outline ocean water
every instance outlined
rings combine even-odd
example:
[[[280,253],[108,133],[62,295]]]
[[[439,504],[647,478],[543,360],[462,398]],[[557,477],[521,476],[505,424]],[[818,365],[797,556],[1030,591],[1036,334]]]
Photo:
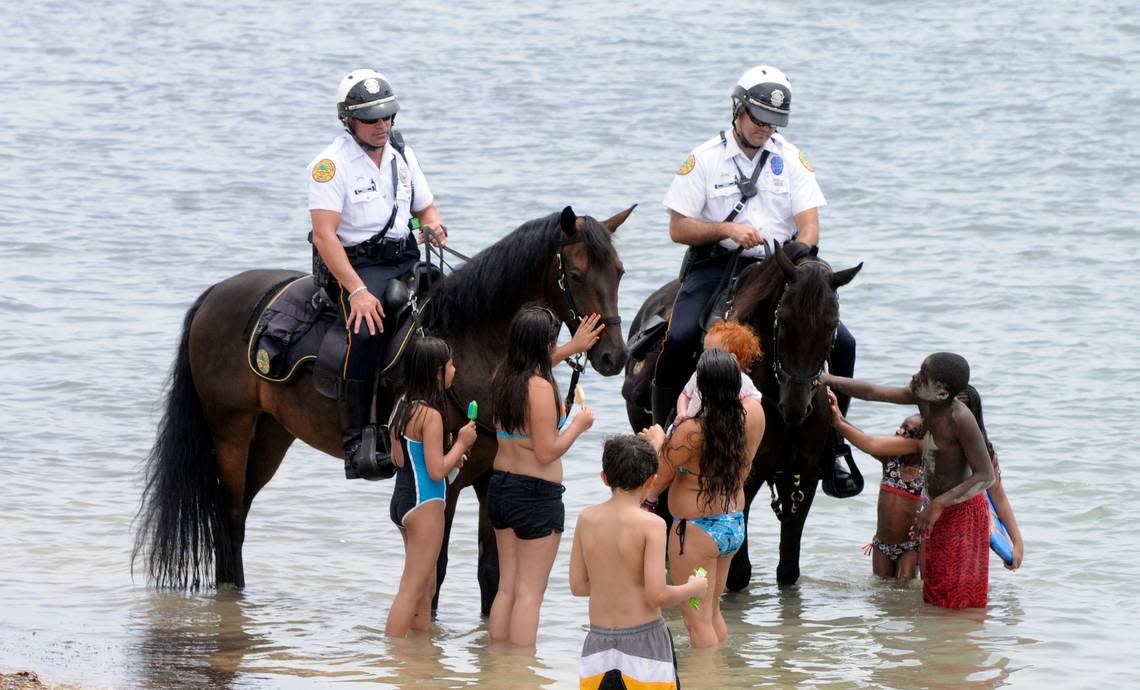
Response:
[[[131,524],[184,311],[206,286],[251,267],[308,268],[305,166],[338,132],[333,93],[342,74],[369,65],[388,74],[401,99],[400,127],[423,163],[456,248],[477,252],[522,222],[570,206],[599,218],[640,203],[615,239],[626,268],[619,305],[627,325],[647,294],[675,274],[682,250],[668,241],[662,198],[676,168],[691,149],[728,125],[731,85],[751,65],[775,63],[793,80],[793,113],[785,135],[807,152],[829,203],[821,212],[823,251],[837,268],[865,262],[859,277],[842,291],[843,318],[859,340],[858,376],[901,384],[929,352],[950,349],[968,357],[1027,546],[1022,570],[1011,574],[992,561],[990,605],[985,612],[951,613],[923,606],[919,590],[876,582],[860,549],[874,532],[877,462],[860,457],[869,488],[854,500],[816,499],[805,532],[799,584],[775,586],[776,522],[761,504],[751,518],[753,582],[724,603],[730,643],[712,652],[691,652],[677,611],[668,611],[686,687],[1129,687],[1140,685],[1133,630],[1139,610],[1136,465],[1136,318],[1140,149],[1132,127],[1140,97],[1134,66],[1140,59],[1140,11],[1124,1],[1048,6],[1022,2],[982,8],[966,3],[422,3],[398,5],[222,2],[94,4],[60,1],[3,6],[0,127],[0,582],[0,672],[31,668],[49,681],[91,687],[574,687],[587,614],[567,586],[570,528],[554,566],[534,653],[491,646],[474,599],[477,504],[469,491],[460,503],[436,628],[430,636],[391,642],[382,633],[404,550],[386,512],[392,483],[345,482],[339,462],[298,443],[254,505],[245,541],[246,591],[188,595],[156,593],[130,571]],[[589,372],[583,382],[599,420],[565,457],[568,529],[582,508],[607,496],[597,477],[602,439],[627,430],[618,380]],[[907,411],[855,402],[849,416],[865,429],[889,433]]]

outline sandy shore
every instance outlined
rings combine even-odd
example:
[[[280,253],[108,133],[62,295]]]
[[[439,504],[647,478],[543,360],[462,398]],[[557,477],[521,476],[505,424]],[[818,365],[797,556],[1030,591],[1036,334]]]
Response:
[[[36,690],[50,687],[41,682],[38,677],[34,672],[26,671],[7,674],[0,674],[0,690]]]

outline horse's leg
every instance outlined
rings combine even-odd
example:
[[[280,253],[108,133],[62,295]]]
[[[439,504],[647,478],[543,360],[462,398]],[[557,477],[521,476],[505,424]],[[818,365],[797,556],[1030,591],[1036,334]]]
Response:
[[[438,608],[439,593],[445,578],[448,562],[448,550],[451,530],[458,499],[462,488],[452,483],[448,488],[444,515],[445,521],[442,545],[437,562],[436,585],[435,593],[432,598],[431,609],[434,615]]]
[[[279,467],[286,452],[296,438],[270,415],[263,413],[257,417],[254,434],[250,447],[245,479],[244,509],[247,516],[255,496],[272,478]]]
[[[492,604],[498,589],[499,579],[499,564],[496,538],[488,516],[486,499],[491,473],[488,471],[479,476],[472,485],[478,498],[480,507],[479,511],[478,558],[477,578],[480,586],[482,616],[489,616]]]
[[[232,412],[228,414],[214,414],[211,424],[216,446],[218,471],[221,486],[226,498],[226,514],[228,518],[228,540],[221,540],[216,544],[217,584],[231,583],[238,588],[244,588],[244,571],[242,561],[242,548],[247,510],[245,498],[247,468],[257,415],[251,412]]]
[[[785,517],[781,522],[780,545],[780,555],[777,571],[777,582],[781,585],[794,585],[800,575],[799,561],[802,532],[815,495],[819,478],[813,474],[797,487],[788,482],[786,486],[781,487],[781,499],[785,508]],[[803,491],[803,499],[797,502],[792,496],[798,491]]]

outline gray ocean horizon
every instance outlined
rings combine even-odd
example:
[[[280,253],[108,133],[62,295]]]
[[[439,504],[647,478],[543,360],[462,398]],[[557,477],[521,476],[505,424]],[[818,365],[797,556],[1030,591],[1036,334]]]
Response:
[[[781,589],[774,583],[778,526],[761,495],[750,521],[751,586],[723,602],[730,641],[712,653],[691,651],[677,610],[667,611],[685,688],[1140,687],[1132,630],[1140,610],[1135,443],[1140,151],[1133,125],[1139,101],[1140,10],[1122,1],[1048,7],[1024,2],[982,8],[960,3],[441,3],[376,6],[301,3],[91,4],[61,1],[0,8],[5,59],[0,63],[0,343],[0,673],[31,669],[47,682],[90,688],[575,687],[588,610],[567,588],[569,548],[577,513],[608,495],[597,476],[604,437],[628,431],[618,378],[583,377],[598,422],[565,456],[567,529],[552,573],[534,654],[492,646],[476,605],[476,500],[466,491],[457,514],[437,623],[431,635],[393,642],[382,633],[404,556],[400,536],[387,517],[392,483],[345,482],[340,461],[297,443],[254,505],[246,534],[246,591],[186,595],[153,592],[129,561],[144,458],[152,443],[184,312],[207,286],[250,268],[309,269],[305,166],[339,133],[333,94],[344,73],[368,65],[389,75],[402,103],[397,123],[422,163],[456,249],[477,252],[524,222],[564,208],[601,218],[638,203],[614,240],[626,268],[618,305],[626,328],[645,296],[676,273],[683,250],[669,242],[662,199],[676,169],[692,149],[729,125],[730,91],[739,75],[756,64],[776,64],[793,85],[792,120],[781,132],[807,153],[829,204],[821,210],[821,252],[837,268],[865,262],[860,275],[841,291],[843,319],[859,341],[858,377],[903,383],[930,351],[954,350],[968,357],[1026,543],[1024,567],[1012,574],[992,558],[988,610],[956,614],[924,606],[918,582],[905,588],[875,580],[862,549],[874,532],[879,463],[859,455],[868,489],[842,502],[819,494],[806,524],[799,584]],[[909,410],[856,402],[849,417],[865,430],[889,434]]]

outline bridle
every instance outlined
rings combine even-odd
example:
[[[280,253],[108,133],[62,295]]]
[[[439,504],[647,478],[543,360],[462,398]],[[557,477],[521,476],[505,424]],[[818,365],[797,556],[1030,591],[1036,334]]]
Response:
[[[802,376],[788,372],[782,364],[781,355],[781,346],[778,307],[774,321],[773,334],[774,349],[773,360],[773,369],[778,384],[781,388],[787,384],[816,387],[825,370],[827,361],[827,354],[822,357],[817,373],[809,376]],[[830,334],[824,352],[830,353],[836,339],[838,331],[838,325]]]
[[[576,333],[581,324],[581,317],[577,304],[570,286],[570,281],[566,271],[567,263],[564,256],[564,246],[584,242],[584,238],[580,236],[574,239],[559,239],[556,257],[558,274],[557,283],[565,299],[570,321],[570,327],[572,334]],[[564,405],[566,415],[571,409],[575,399],[574,393],[581,375],[585,368],[583,361],[585,353],[578,353],[565,361],[572,369],[571,379]],[[600,322],[606,326],[616,326],[620,327],[621,319],[620,315],[604,315]]]
[[[574,239],[560,239],[558,243],[558,250],[556,257],[558,274],[557,283],[565,299],[569,314],[571,331],[575,334],[582,320],[570,286],[570,282],[566,270],[566,263],[564,253],[564,246],[585,242],[583,238],[579,237]],[[621,326],[621,315],[604,315],[601,319],[601,323],[607,326]]]
[[[788,372],[782,365],[780,331],[780,314],[782,303],[787,291],[786,286],[774,311],[773,340],[774,351],[772,359],[773,370],[778,384],[782,389],[787,383],[803,387],[816,387],[826,368],[827,359],[837,337],[838,331],[838,325],[833,329],[828,338],[819,367],[815,374],[807,376],[802,376]],[[831,268],[826,262],[817,259],[802,262],[799,267],[809,263],[818,263]]]
[[[838,324],[832,331],[827,341],[818,371],[814,375],[802,376],[790,373],[784,368],[781,358],[780,321],[780,310],[786,290],[786,286],[777,304],[774,314],[773,337],[773,369],[778,386],[782,389],[787,384],[816,389],[825,370],[827,359],[837,337]],[[788,514],[796,514],[805,497],[802,483],[802,473],[792,473],[792,482],[787,495],[790,505],[786,504],[776,493],[776,484],[784,474],[784,470],[778,467],[774,475],[768,482],[771,495],[771,507],[779,521],[783,521]],[[823,260],[814,260],[815,262],[827,265]]]

